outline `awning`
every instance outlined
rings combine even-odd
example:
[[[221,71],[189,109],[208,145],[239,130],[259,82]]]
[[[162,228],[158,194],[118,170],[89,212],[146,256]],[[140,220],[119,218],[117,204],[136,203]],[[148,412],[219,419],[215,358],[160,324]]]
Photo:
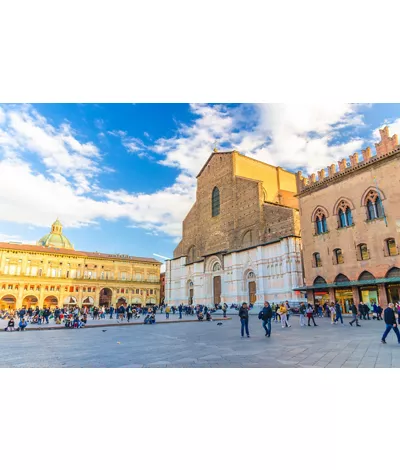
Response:
[[[373,285],[389,283],[400,283],[400,277],[394,277],[390,278],[386,277],[384,278],[380,278],[368,280],[363,280],[340,282],[335,283],[317,284],[309,286],[304,286],[298,287],[293,289],[293,291],[318,290],[329,288],[336,288],[358,286]]]

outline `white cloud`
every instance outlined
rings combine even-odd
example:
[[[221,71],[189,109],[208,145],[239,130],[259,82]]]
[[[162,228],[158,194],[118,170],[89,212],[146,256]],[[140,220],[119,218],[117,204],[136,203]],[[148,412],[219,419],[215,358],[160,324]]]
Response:
[[[46,119],[29,106],[11,107],[6,111],[6,118],[0,131],[0,140],[3,152],[8,152],[8,157],[12,153],[16,155],[29,152],[37,156],[50,172],[70,177],[74,180],[76,186],[82,193],[90,190],[89,180],[99,172],[98,163],[100,155],[99,149],[92,142],[82,143],[75,137],[69,123],[63,123],[58,130],[48,123]]]
[[[0,106],[0,124],[4,123],[5,121],[5,113]]]
[[[373,136],[374,142],[379,142],[380,140],[380,136],[379,129],[381,129],[386,126],[389,126],[389,132],[390,136],[397,134],[400,141],[400,118],[393,120],[386,120],[377,128],[373,131]]]
[[[195,200],[197,174],[211,153],[216,140],[218,149],[236,149],[254,158],[292,169],[303,167],[310,171],[320,168],[349,155],[362,146],[364,140],[350,137],[343,142],[334,144],[339,132],[347,126],[360,126],[363,122],[359,107],[352,105],[312,105],[303,107],[288,105],[244,105],[234,108],[222,105],[201,105],[190,105],[194,120],[189,124],[178,124],[175,135],[170,138],[159,138],[150,149],[138,138],[129,136],[123,131],[109,131],[108,134],[120,138],[127,151],[148,154],[148,150],[159,154],[160,164],[177,168],[181,171],[173,185],[150,194],[133,194],[123,190],[113,191],[97,187],[96,179],[100,172],[113,170],[100,166],[101,152],[93,143],[81,141],[69,123],[65,123],[57,129],[52,126],[31,107],[12,108],[6,112],[0,127],[0,173],[3,181],[0,187],[0,216],[2,220],[48,227],[57,214],[66,226],[80,226],[97,223],[100,219],[111,220],[126,218],[131,226],[142,228],[153,234],[163,233],[177,238],[181,235],[182,221]],[[26,150],[37,155],[48,171],[44,173],[38,173],[32,163],[23,160]]]

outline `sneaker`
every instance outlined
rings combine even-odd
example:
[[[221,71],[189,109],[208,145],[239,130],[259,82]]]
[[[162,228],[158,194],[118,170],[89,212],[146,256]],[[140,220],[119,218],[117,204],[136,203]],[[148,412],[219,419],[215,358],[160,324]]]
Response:
[[[285,328],[285,326],[282,326],[282,328]]]
[[[382,345],[383,344],[387,344],[385,340],[381,340]]]
[[[350,321],[349,324],[350,326],[354,326],[353,325]]]
[[[358,324],[355,326],[360,327],[362,326]]]
[[[247,338],[250,338],[250,335],[247,335]]]
[[[288,325],[288,327],[291,327],[291,325]]]

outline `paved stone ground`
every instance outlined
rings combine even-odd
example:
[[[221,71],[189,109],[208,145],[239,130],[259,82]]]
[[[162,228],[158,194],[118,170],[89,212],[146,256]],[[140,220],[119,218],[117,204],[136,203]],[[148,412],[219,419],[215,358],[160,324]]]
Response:
[[[193,322],[178,324],[141,325],[133,327],[109,327],[105,333],[100,328],[75,330],[18,332],[0,334],[0,367],[218,367],[327,367],[331,368],[378,367],[400,367],[400,349],[395,336],[391,331],[386,345],[379,344],[385,323],[374,321],[361,321],[362,328],[350,327],[346,318],[346,326],[331,325],[329,319],[317,319],[318,327],[299,327],[298,317],[291,318],[292,327],[283,329],[274,322],[271,339],[265,337],[259,320],[254,315],[250,319],[250,339],[240,337],[240,324],[237,315],[220,326],[215,322]]]

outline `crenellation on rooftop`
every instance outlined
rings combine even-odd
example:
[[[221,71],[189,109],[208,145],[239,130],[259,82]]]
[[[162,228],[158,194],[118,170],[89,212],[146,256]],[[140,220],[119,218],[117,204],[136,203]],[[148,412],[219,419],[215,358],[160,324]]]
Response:
[[[302,171],[297,172],[296,179],[297,177],[298,194],[316,188],[325,182],[333,180],[345,174],[347,174],[368,164],[373,163],[390,155],[400,150],[397,133],[390,137],[389,132],[389,127],[385,126],[383,129],[379,129],[381,141],[375,144],[376,155],[372,156],[371,146],[362,150],[362,159],[357,152],[349,156],[348,159],[343,158],[337,162],[337,165],[333,163],[326,168],[323,168],[317,171],[317,175],[313,173],[307,177],[302,176]]]

